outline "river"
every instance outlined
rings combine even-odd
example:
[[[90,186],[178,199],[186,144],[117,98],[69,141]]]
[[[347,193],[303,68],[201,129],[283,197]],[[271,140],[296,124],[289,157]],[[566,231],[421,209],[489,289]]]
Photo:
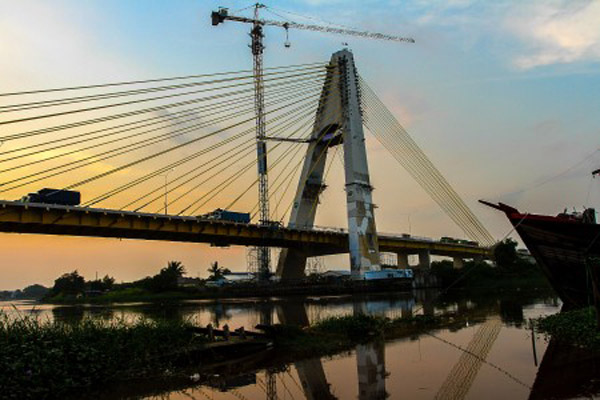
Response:
[[[72,307],[39,305],[29,302],[0,302],[0,308],[14,318],[34,312],[41,319],[53,319],[71,323],[87,318],[132,321],[142,318],[155,319],[194,318],[199,324],[251,328],[260,323],[282,323],[306,325],[333,315],[347,315],[360,312],[395,318],[421,314],[453,316],[457,321],[426,332],[392,340],[368,342],[349,351],[329,357],[307,358],[290,363],[270,360],[268,355],[221,366],[208,374],[196,375],[192,367],[186,379],[161,382],[142,381],[108,387],[97,394],[89,394],[89,398],[126,399],[334,399],[512,399],[545,398],[550,394],[559,398],[572,398],[590,394],[584,391],[594,386],[593,377],[588,381],[572,383],[564,376],[565,369],[577,369],[572,356],[567,361],[556,344],[550,343],[542,336],[532,331],[528,320],[560,311],[560,302],[544,292],[510,292],[477,296],[461,292],[447,293],[440,297],[436,292],[418,291],[411,294],[379,294],[356,296],[236,299],[214,301],[189,301],[166,305],[146,304],[125,304],[114,306],[76,306]],[[563,378],[556,379],[557,366]]]

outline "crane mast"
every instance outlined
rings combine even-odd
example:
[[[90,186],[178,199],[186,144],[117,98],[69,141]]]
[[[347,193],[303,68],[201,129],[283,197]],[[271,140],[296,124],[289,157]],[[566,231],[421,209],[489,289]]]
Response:
[[[259,19],[259,10],[263,5],[257,3],[254,8],[254,12],[253,27],[251,31],[251,48],[253,56],[253,69],[255,101],[257,153],[258,179],[259,190],[258,194],[259,214],[259,224],[264,225],[269,224],[269,198],[267,164],[266,137],[264,102],[263,61],[263,37],[262,24]],[[257,248],[258,253],[259,271],[260,277],[264,279],[268,277],[270,270],[270,248],[262,246]]]

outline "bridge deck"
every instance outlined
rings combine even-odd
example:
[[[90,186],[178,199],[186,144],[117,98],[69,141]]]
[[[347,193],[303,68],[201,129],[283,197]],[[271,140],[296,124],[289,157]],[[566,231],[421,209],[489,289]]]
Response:
[[[222,221],[201,219],[194,217],[144,213],[94,208],[28,203],[13,201],[0,201],[0,232],[101,237],[206,243],[218,246],[240,245],[249,246],[265,246],[291,248],[299,248],[313,255],[348,253],[348,235],[343,229],[306,229],[263,226]],[[469,258],[476,257],[489,257],[489,249],[471,245],[446,243],[424,238],[417,238],[389,235],[379,235],[379,243],[380,251],[387,252],[416,253],[427,250],[434,255]]]

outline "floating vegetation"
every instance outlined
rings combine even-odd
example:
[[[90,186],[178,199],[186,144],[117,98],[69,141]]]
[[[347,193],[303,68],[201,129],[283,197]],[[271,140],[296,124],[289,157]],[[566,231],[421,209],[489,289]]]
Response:
[[[173,322],[142,320],[131,323],[120,321],[109,323],[88,318],[77,324],[70,324],[54,321],[43,321],[31,316],[10,317],[0,312],[0,391],[4,399],[34,399],[61,398],[68,393],[79,392],[111,380],[121,380],[165,371],[170,365],[161,355],[202,343],[206,338],[191,333],[192,323],[188,321]]]
[[[536,327],[542,332],[558,340],[572,344],[600,351],[600,331],[597,326],[596,321],[596,315],[593,307],[563,312],[545,317],[542,317],[536,320]]]

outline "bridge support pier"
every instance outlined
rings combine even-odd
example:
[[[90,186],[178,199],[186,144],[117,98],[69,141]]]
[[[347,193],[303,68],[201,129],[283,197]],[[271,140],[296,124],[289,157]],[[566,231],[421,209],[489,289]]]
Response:
[[[454,257],[453,260],[453,268],[456,269],[462,269],[464,266],[464,262],[463,258],[459,257]]]
[[[419,268],[425,268],[429,269],[431,266],[431,262],[430,251],[427,250],[419,252],[418,257],[419,255],[419,265],[418,263]]]
[[[409,267],[408,254],[406,253],[396,253],[397,255],[397,268],[402,269],[408,269]]]

